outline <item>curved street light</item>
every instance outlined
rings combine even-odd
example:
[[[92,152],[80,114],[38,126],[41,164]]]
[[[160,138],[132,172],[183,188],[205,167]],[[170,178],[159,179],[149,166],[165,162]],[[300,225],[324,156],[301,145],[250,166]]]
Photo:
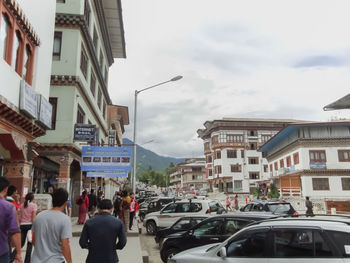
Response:
[[[137,113],[137,98],[138,94],[142,92],[153,88],[167,83],[177,81],[183,78],[183,76],[179,75],[177,76],[176,76],[167,81],[159,83],[149,87],[139,90],[135,90],[134,105],[134,121],[133,144],[133,161],[132,180],[132,188],[134,193],[136,194],[136,148],[137,144],[136,141]]]

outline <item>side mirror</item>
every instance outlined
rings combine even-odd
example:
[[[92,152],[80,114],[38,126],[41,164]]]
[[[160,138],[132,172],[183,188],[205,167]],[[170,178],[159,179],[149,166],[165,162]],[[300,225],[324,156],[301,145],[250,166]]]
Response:
[[[227,256],[226,247],[221,247],[218,254],[221,258],[226,258]]]

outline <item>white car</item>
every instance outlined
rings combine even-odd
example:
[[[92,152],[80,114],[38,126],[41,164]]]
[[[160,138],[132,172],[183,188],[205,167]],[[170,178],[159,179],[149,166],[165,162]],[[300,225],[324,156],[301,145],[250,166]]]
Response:
[[[171,203],[166,206],[160,211],[147,214],[144,219],[143,224],[146,228],[147,234],[155,234],[158,229],[169,227],[175,223],[178,219],[185,216],[205,214],[219,214],[226,213],[226,211],[220,202],[216,200],[208,200],[192,199],[190,200],[183,200]]]
[[[168,262],[173,263],[262,263],[309,263],[313,262],[322,263],[350,263],[350,218],[320,216],[311,218],[281,218],[259,222],[245,228],[235,234],[222,243],[213,244],[195,248],[180,253],[173,256]]]

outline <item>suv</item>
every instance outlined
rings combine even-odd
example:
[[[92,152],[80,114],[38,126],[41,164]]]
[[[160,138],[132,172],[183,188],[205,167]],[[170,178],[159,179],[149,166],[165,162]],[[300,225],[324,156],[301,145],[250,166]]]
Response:
[[[171,203],[166,206],[160,211],[147,214],[142,224],[146,227],[147,234],[155,234],[157,229],[169,227],[176,222],[179,218],[190,215],[211,214],[219,214],[226,213],[226,211],[219,201],[215,200],[206,200],[193,199],[189,200],[183,200]]]
[[[172,256],[180,252],[188,249],[213,243],[222,242],[235,233],[243,228],[248,224],[257,221],[274,218],[278,217],[269,213],[235,213],[212,217],[205,220],[193,227],[189,230],[170,235],[165,239],[161,247],[160,255],[163,262],[167,262]]]
[[[273,214],[286,215],[298,215],[298,214],[295,210],[290,203],[283,201],[273,201],[257,200],[249,203],[245,206],[240,209],[241,212],[269,212]]]
[[[146,201],[140,205],[139,216],[140,220],[143,221],[146,215],[153,212],[159,211],[166,205],[174,201],[174,198],[166,197],[162,197],[160,198],[156,198]]]
[[[176,255],[168,261],[172,263],[191,263],[202,262],[231,263],[235,262],[274,263],[299,263],[312,262],[319,263],[323,262],[342,263],[349,262],[350,252],[350,219],[343,217],[334,217],[317,216],[310,218],[281,218],[254,223],[240,231],[222,243],[214,244],[200,247],[182,252]]]

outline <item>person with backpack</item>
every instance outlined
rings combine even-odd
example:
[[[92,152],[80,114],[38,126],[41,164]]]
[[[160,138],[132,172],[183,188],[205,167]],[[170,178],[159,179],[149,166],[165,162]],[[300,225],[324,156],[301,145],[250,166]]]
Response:
[[[94,192],[94,189],[91,189],[90,194],[88,196],[89,201],[88,214],[89,218],[93,217],[95,213],[98,201],[97,202],[97,197]]]
[[[114,209],[113,213],[115,217],[119,217],[120,208],[121,198],[119,194],[119,193],[115,196],[113,203]]]
[[[87,195],[87,193],[85,190],[81,193],[83,194],[79,196],[76,201],[76,204],[79,205],[79,211],[78,224],[84,224],[86,220],[86,215],[88,211],[89,203],[89,199]]]

